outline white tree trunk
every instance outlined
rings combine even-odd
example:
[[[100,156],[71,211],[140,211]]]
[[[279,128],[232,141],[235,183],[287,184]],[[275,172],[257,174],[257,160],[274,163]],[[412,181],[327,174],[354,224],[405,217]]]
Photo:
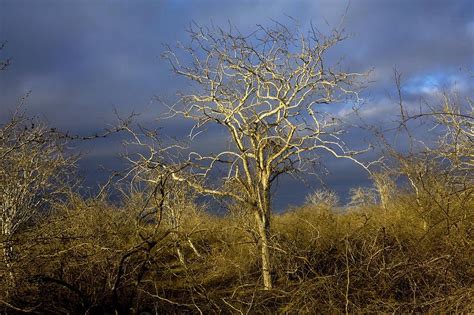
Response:
[[[15,283],[15,277],[12,268],[12,262],[14,251],[13,246],[11,243],[11,230],[9,222],[3,222],[2,231],[2,237],[4,238],[3,247],[3,258],[11,287],[14,287]]]
[[[261,259],[262,275],[264,287],[265,290],[271,290],[273,287],[273,282],[271,276],[271,266],[269,246],[270,228],[269,220],[268,216],[264,214],[262,216],[258,211],[255,213],[258,230],[260,241],[260,253]]]

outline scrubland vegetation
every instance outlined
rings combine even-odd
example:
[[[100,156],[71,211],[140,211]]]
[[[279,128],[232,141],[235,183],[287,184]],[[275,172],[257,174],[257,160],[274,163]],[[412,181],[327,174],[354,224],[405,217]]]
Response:
[[[9,240],[15,251],[9,266],[1,265],[2,307],[5,312],[26,311],[37,313],[177,313],[231,313],[398,312],[444,312],[471,313],[474,303],[473,199],[463,203],[452,203],[449,227],[443,212],[431,198],[423,199],[425,211],[421,212],[413,193],[401,190],[396,192],[385,210],[379,204],[365,204],[342,211],[324,203],[309,204],[272,217],[271,241],[274,290],[262,290],[256,230],[244,211],[236,211],[224,217],[212,215],[204,209],[189,205],[183,207],[178,228],[165,219],[159,225],[141,221],[143,200],[141,196],[133,196],[119,207],[110,205],[105,201],[71,196],[68,201],[51,209],[48,215],[40,217]]]
[[[333,71],[321,62],[327,50],[344,38],[336,32],[325,38],[314,30],[307,38],[297,36],[279,23],[274,29],[259,29],[255,38],[259,45],[237,34],[199,29],[191,34],[205,56],[196,55],[191,48],[192,66],[182,65],[171,50],[166,55],[175,71],[202,86],[198,93],[181,96],[183,108],[171,107],[170,117],[183,116],[195,120],[194,133],[207,124],[220,124],[229,132],[230,149],[211,155],[185,154],[182,145],[160,142],[159,134],[133,125],[128,119],[99,137],[118,132],[127,132],[131,149],[125,156],[129,167],[119,180],[89,196],[79,194],[80,181],[75,180],[77,156],[72,142],[95,138],[68,135],[24,114],[20,108],[0,129],[0,208],[1,214],[0,313],[69,314],[207,314],[212,313],[261,314],[326,313],[474,313],[474,251],[473,120],[472,103],[459,102],[449,94],[442,97],[439,106],[430,106],[413,116],[400,100],[399,132],[404,134],[409,147],[399,151],[391,143],[391,138],[376,128],[372,129],[381,157],[364,164],[358,157],[369,149],[351,150],[342,140],[346,126],[328,113],[320,113],[317,106],[359,97],[358,74]],[[333,192],[318,190],[308,196],[305,204],[277,214],[272,211],[272,183],[280,174],[294,174],[305,170],[303,163],[319,162],[321,150],[336,158],[350,160],[365,169],[373,180],[373,186],[352,188],[350,202],[343,206]],[[439,137],[424,144],[412,131],[410,123],[422,119],[437,127]],[[225,215],[217,215],[212,202],[201,202],[212,197],[227,209]],[[120,194],[119,201],[111,202],[109,190]],[[226,170],[227,177],[219,178],[212,172]]]
[[[3,133],[15,131],[16,137],[2,143],[2,259],[0,263],[1,309],[4,313],[72,314],[133,313],[308,313],[439,312],[470,313],[474,306],[474,230],[472,173],[459,173],[458,165],[431,157],[429,167],[423,156],[404,156],[397,168],[374,176],[374,187],[353,189],[350,202],[342,208],[333,192],[321,190],[309,195],[304,206],[289,209],[281,214],[271,214],[270,243],[273,289],[267,290],[261,285],[260,238],[252,210],[232,200],[226,201],[227,215],[213,215],[209,204],[196,203],[196,193],[192,187],[173,182],[160,186],[160,194],[145,188],[128,191],[122,186],[122,198],[119,204],[109,202],[106,194],[87,198],[74,192],[74,183],[69,179],[76,157],[66,150],[63,138],[38,122],[31,128],[31,121],[20,117],[2,128]],[[413,179],[397,186],[390,172]],[[51,150],[47,155],[30,154],[40,149],[44,152],[45,142]],[[7,230],[8,222],[18,223],[15,229]],[[21,174],[22,181],[7,180]],[[13,207],[22,216],[13,215]],[[27,174],[34,175],[29,182]]]

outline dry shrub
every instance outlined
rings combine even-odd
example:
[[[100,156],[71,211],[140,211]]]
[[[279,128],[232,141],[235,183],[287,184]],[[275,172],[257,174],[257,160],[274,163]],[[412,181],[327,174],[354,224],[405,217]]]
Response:
[[[143,222],[138,220],[145,204],[140,196],[136,196],[120,207],[98,200],[86,200],[76,197],[34,228],[22,233],[18,242],[23,254],[16,264],[18,288],[6,301],[20,308],[31,308],[40,313],[101,313],[106,312],[137,313],[142,311],[164,313],[244,313],[353,312],[469,312],[473,310],[474,251],[473,246],[474,218],[468,215],[453,223],[448,233],[446,220],[436,221],[418,210],[417,197],[408,192],[399,192],[385,208],[377,205],[353,206],[344,211],[334,209],[325,204],[308,205],[274,216],[271,243],[275,290],[262,291],[258,258],[258,239],[250,212],[242,208],[234,209],[228,216],[215,216],[197,206],[183,212],[180,229],[193,243],[200,255],[181,239],[181,248],[186,261],[182,263],[176,253],[176,239],[172,237],[173,227],[165,222],[158,226],[155,221]],[[452,213],[468,213],[467,209],[453,204]],[[472,209],[473,203],[471,199],[466,205]]]
[[[317,309],[323,311],[380,312],[423,312],[441,309],[452,311],[472,311],[472,288],[474,252],[472,240],[473,218],[458,221],[455,228],[448,235],[445,227],[427,228],[425,218],[414,210],[415,198],[411,195],[402,195],[391,203],[387,209],[377,207],[352,209],[345,213],[329,214],[320,208],[307,206],[275,218],[275,233],[278,237],[278,243],[281,248],[275,256],[278,261],[278,277],[284,287],[294,288],[290,301],[284,308],[285,313],[300,309]],[[458,296],[463,296],[467,304],[461,304]]]

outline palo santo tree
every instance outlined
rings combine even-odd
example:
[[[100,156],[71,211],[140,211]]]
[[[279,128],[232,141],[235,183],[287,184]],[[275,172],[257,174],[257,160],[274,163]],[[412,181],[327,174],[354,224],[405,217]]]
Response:
[[[175,50],[170,48],[164,54],[176,74],[194,82],[195,89],[182,92],[178,102],[170,107],[170,117],[183,117],[195,121],[190,134],[191,139],[209,130],[213,125],[221,128],[229,138],[228,147],[215,153],[193,151],[189,155],[182,172],[172,172],[174,180],[185,181],[201,193],[216,196],[229,197],[249,207],[253,211],[258,229],[263,283],[265,289],[272,289],[270,246],[271,187],[280,175],[305,171],[315,163],[319,163],[321,157],[317,152],[324,152],[337,158],[350,159],[367,170],[367,166],[357,160],[355,155],[369,150],[351,151],[340,138],[346,130],[340,119],[331,115],[326,109],[328,104],[335,104],[351,100],[357,103],[365,74],[342,71],[338,62],[331,65],[326,61],[328,50],[344,39],[342,32],[335,30],[327,36],[312,28],[307,32],[289,28],[276,22],[270,27],[259,26],[251,35],[244,35],[231,27],[227,30],[194,26],[189,31],[192,40],[188,46],[180,44]],[[225,174],[220,181],[216,180],[216,173]]]
[[[397,154],[398,162],[401,167],[401,172],[406,175],[417,197],[417,202],[422,212],[432,213],[434,208],[440,211],[446,223],[446,230],[449,235],[451,228],[470,215],[468,206],[472,199],[474,188],[474,178],[473,174],[474,160],[474,109],[472,100],[466,97],[465,102],[455,94],[443,93],[440,97],[439,106],[426,105],[427,109],[417,114],[410,114],[406,111],[402,126],[406,126],[410,120],[420,120],[427,121],[433,125],[432,130],[438,133],[437,141],[424,147],[420,152],[406,156]],[[460,205],[459,209],[466,209],[460,213],[453,213],[453,207],[456,203]],[[434,203],[435,207],[423,207],[422,200]]]
[[[372,176],[384,210],[392,194],[396,189],[399,176],[407,180],[416,198],[417,207],[413,208],[422,218],[421,225],[425,230],[444,227],[447,234],[469,216],[469,204],[472,200],[474,185],[473,167],[474,163],[474,110],[472,98],[467,95],[461,96],[456,92],[444,92],[434,96],[429,102],[425,101],[415,113],[406,103],[403,98],[401,79],[401,74],[395,69],[394,74],[398,97],[398,106],[400,110],[399,126],[395,137],[376,130],[376,135],[381,141],[382,152],[388,158]],[[396,149],[398,139],[406,141],[407,150],[400,150]],[[429,132],[430,136],[420,137]]]
[[[42,122],[33,118],[28,118],[19,106],[10,119],[5,123],[0,125],[0,244],[3,249],[3,259],[11,280],[15,280],[11,267],[14,256],[14,249],[12,243],[12,239],[21,229],[37,216],[44,213],[52,203],[61,199],[69,190],[70,180],[67,176],[73,173],[77,157],[66,152],[68,139],[53,128],[49,128]]]

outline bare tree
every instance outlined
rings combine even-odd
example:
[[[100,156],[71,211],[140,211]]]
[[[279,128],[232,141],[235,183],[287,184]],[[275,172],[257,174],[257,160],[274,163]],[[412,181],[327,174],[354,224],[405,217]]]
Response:
[[[365,207],[373,205],[377,203],[377,193],[376,189],[365,187],[354,187],[356,188],[351,188],[349,192],[350,196],[350,200],[347,205],[348,208],[354,208]]]
[[[189,236],[194,232],[188,233],[182,228],[187,219],[196,215],[197,207],[194,201],[196,197],[194,189],[185,183],[173,181],[173,174],[181,171],[187,165],[182,165],[168,153],[173,149],[184,149],[178,145],[163,146],[156,130],[150,130],[140,127],[139,131],[133,130],[128,125],[123,128],[132,136],[132,140],[124,142],[129,151],[122,155],[130,164],[130,168],[125,173],[121,181],[130,180],[131,190],[136,190],[144,197],[145,205],[139,215],[141,221],[153,222],[157,227],[163,223],[168,227],[175,244],[176,252],[181,263],[185,266],[186,262],[182,248],[185,243],[190,247],[196,256],[200,257],[201,255]]]
[[[460,102],[456,95],[451,95],[444,93],[441,98],[440,106],[428,106],[427,111],[414,115],[407,116],[407,120],[414,120],[419,119],[430,120],[434,125],[433,130],[438,131],[438,141],[432,145],[427,146],[424,150],[412,164],[416,165],[418,172],[409,178],[412,185],[418,196],[417,201],[422,196],[432,201],[441,212],[443,219],[446,223],[446,230],[448,234],[452,226],[456,226],[456,222],[463,219],[469,215],[467,207],[474,191],[474,178],[473,174],[474,162],[474,108],[470,99],[465,103]],[[457,203],[461,204],[461,209],[467,209],[462,213],[453,213],[453,206]]]
[[[448,235],[451,228],[469,215],[467,210],[457,214],[454,210],[465,209],[469,208],[468,204],[472,199],[474,178],[472,174],[474,163],[473,139],[474,135],[474,116],[472,99],[466,98],[466,103],[455,93],[444,93],[439,95],[438,105],[424,101],[417,113],[410,112],[403,99],[400,73],[395,69],[395,80],[398,92],[400,112],[400,122],[397,130],[398,136],[407,141],[408,150],[404,152],[396,149],[382,134],[378,133],[383,143],[387,155],[392,157],[393,164],[372,176],[383,202],[383,195],[389,196],[389,191],[393,191],[398,173],[406,178],[416,197],[417,211],[423,219],[422,225],[425,230],[437,226],[444,222]],[[419,130],[429,131],[432,137],[423,139],[418,135]],[[414,126],[415,121],[419,123],[418,130]]]
[[[384,169],[378,172],[373,172],[371,176],[374,183],[375,189],[379,197],[381,206],[386,211],[389,203],[393,195],[396,190],[396,175],[395,175],[387,169]]]
[[[467,174],[471,173],[474,167],[474,102],[468,98],[466,103],[462,104],[457,97],[444,94],[442,100],[441,108],[437,109],[432,109],[429,114],[434,116],[437,124],[445,129],[439,140],[439,155],[446,159],[463,174]],[[472,185],[472,177],[471,182]]]
[[[335,192],[325,189],[318,189],[320,190],[315,190],[315,191],[306,196],[306,203],[312,205],[320,206],[324,206],[329,208],[333,208],[338,206],[339,202],[339,198]]]
[[[65,149],[66,140],[63,136],[35,119],[29,118],[18,108],[7,123],[0,125],[0,214],[1,238],[4,260],[8,269],[11,264],[13,253],[12,237],[26,224],[42,211],[46,211],[49,204],[57,199],[64,193],[68,186],[65,182],[68,172],[75,166],[76,156],[66,154]],[[14,275],[10,272],[10,278]]]
[[[180,165],[184,166],[180,171],[172,172],[173,179],[183,181],[203,194],[232,198],[253,210],[259,233],[263,283],[266,290],[272,288],[270,246],[271,188],[280,175],[308,171],[313,164],[319,162],[321,157],[317,152],[324,152],[337,158],[349,159],[367,169],[367,166],[357,160],[355,155],[369,150],[351,151],[341,139],[345,129],[341,120],[329,113],[323,106],[348,100],[359,101],[359,93],[364,74],[341,71],[339,62],[331,65],[326,62],[328,50],[344,39],[343,33],[336,30],[327,36],[312,28],[307,32],[288,28],[276,22],[272,27],[258,26],[257,30],[249,35],[244,35],[231,27],[228,31],[214,28],[192,27],[189,31],[192,40],[189,46],[180,45],[174,52],[171,48],[163,54],[176,73],[194,82],[196,88],[191,92],[183,92],[175,105],[171,106],[168,118],[181,116],[193,120],[195,124],[190,133],[191,140],[213,125],[218,126],[229,136],[228,148],[215,153],[192,151]],[[214,175],[224,171],[223,181],[218,181]],[[151,155],[146,159],[148,167],[153,166]],[[161,168],[170,167],[160,163]]]

